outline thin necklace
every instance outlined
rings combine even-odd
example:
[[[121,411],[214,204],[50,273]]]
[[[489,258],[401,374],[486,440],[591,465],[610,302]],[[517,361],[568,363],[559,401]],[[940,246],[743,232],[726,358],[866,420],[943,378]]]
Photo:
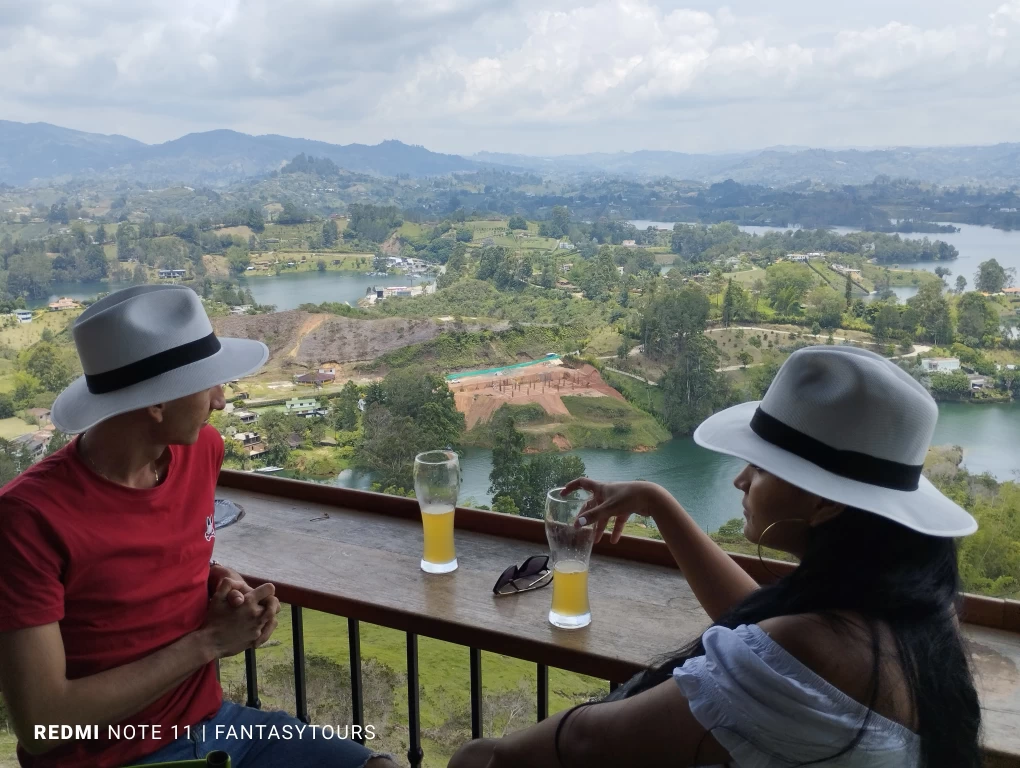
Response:
[[[110,482],[116,482],[109,478],[107,474],[101,471],[95,464],[87,452],[83,451],[84,445],[84,433],[78,442],[78,449],[79,455],[82,455],[94,472]],[[155,479],[155,485],[159,485],[159,476],[154,462],[151,466]]]

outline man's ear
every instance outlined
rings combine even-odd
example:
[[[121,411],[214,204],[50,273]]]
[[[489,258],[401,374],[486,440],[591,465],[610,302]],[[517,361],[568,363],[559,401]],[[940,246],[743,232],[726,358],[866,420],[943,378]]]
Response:
[[[819,499],[814,511],[809,521],[809,525],[812,527],[825,523],[841,514],[846,508],[846,504],[830,501],[826,499]]]
[[[148,414],[158,423],[163,423],[165,410],[165,404],[161,403],[160,404],[152,405],[145,409]]]

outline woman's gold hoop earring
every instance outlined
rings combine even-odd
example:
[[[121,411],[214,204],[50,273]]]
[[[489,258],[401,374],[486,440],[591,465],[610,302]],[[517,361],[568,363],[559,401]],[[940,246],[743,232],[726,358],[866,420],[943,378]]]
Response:
[[[805,525],[809,525],[808,521],[798,518],[789,518],[776,521],[768,525],[762,532],[757,543],[757,552],[760,563],[765,570],[777,580],[782,577],[770,569],[764,562],[762,556],[762,543],[768,531],[780,523],[791,522],[797,522]]]

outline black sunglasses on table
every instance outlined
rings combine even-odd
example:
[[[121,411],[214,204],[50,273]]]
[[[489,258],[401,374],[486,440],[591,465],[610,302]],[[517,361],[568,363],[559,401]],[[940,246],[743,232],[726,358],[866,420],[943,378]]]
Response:
[[[493,593],[497,595],[508,595],[540,588],[549,584],[552,580],[552,572],[549,568],[549,555],[537,555],[530,557],[519,566],[511,565],[502,573],[493,588]]]

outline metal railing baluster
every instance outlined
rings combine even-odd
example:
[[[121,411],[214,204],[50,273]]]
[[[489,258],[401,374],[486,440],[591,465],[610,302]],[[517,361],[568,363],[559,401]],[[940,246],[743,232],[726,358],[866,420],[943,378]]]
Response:
[[[309,723],[310,719],[308,714],[305,667],[304,639],[303,632],[303,615],[301,606],[291,605],[294,664],[295,698],[296,704],[296,717],[304,723]]]
[[[543,664],[537,664],[537,720],[540,722],[548,717],[548,707],[549,703],[548,688],[548,667]]]
[[[407,632],[407,655],[409,738],[408,760],[412,768],[418,768],[423,760],[423,751],[421,747],[419,693],[418,646],[416,633]]]
[[[469,651],[470,659],[470,683],[472,739],[482,738],[482,679],[481,650],[471,647]]]
[[[258,695],[258,683],[256,654],[254,648],[250,648],[245,650],[245,664],[247,695],[246,706],[257,709],[261,709],[261,702]]]
[[[348,632],[350,657],[351,679],[352,712],[353,724],[359,726],[358,734],[355,740],[363,744],[365,743],[364,726],[363,696],[360,639],[360,620],[348,618]]]

